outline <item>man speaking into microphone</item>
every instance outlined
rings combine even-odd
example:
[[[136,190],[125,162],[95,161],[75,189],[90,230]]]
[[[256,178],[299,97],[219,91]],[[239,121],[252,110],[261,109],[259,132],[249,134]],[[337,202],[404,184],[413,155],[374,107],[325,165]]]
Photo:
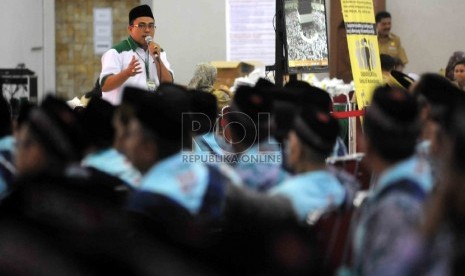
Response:
[[[121,101],[121,94],[125,86],[132,86],[151,91],[153,91],[163,82],[173,82],[173,74],[166,56],[166,54],[158,43],[154,39],[154,35],[156,27],[154,17],[150,7],[147,5],[142,5],[134,8],[129,12],[128,38],[115,45],[102,55],[102,71],[99,79],[102,90],[102,98],[108,101],[114,105],[119,105]]]

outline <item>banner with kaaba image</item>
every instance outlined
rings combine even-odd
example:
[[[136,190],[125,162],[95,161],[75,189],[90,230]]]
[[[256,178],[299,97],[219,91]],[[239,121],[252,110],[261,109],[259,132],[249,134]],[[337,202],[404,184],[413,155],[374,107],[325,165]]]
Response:
[[[327,31],[326,6],[324,0],[284,0],[285,25],[286,41],[285,46],[287,57],[288,73],[292,74],[316,72],[328,72],[328,46]]]

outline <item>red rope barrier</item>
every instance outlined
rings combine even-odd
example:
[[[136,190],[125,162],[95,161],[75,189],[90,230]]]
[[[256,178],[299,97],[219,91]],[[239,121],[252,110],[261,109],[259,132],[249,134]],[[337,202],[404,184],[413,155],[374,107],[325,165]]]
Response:
[[[354,111],[336,112],[332,112],[333,117],[337,119],[342,119],[352,117],[357,117],[362,116],[365,114],[365,110],[354,110]]]

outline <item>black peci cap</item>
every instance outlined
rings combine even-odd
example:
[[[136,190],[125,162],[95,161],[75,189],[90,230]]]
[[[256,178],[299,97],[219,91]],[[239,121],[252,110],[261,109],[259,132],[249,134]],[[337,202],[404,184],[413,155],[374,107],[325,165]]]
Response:
[[[304,109],[294,120],[293,129],[301,140],[309,147],[323,154],[330,154],[334,147],[339,131],[339,125],[336,119],[326,111],[317,109]]]
[[[141,5],[132,9],[129,14],[129,24],[133,24],[132,23],[136,18],[141,17],[149,17],[154,18],[151,8],[147,5]]]
[[[145,98],[149,96],[148,95],[152,94],[146,90],[140,88],[128,86],[126,86],[123,90],[121,105],[128,106],[138,106],[141,102],[145,101]]]
[[[32,110],[29,115],[29,123],[31,128],[36,134],[42,145],[51,153],[62,159],[64,161],[78,161],[81,157],[84,145],[83,131],[77,116],[66,103],[67,102],[50,95],[45,98],[40,107]]]
[[[180,141],[190,134],[191,119],[190,118],[190,104],[187,90],[181,86],[173,84],[163,84],[158,87],[157,92],[148,95],[144,100],[138,104],[135,113],[135,117],[147,128],[152,131],[162,139]]]
[[[410,93],[403,89],[399,88],[393,88],[386,85],[375,88],[371,104],[367,107],[364,119],[364,133],[376,153],[384,159],[390,162],[395,162],[410,157],[414,152],[420,131],[419,116],[419,108],[416,100]]]
[[[116,108],[111,104],[109,102],[99,98],[91,98],[87,106],[84,110],[80,115],[81,122],[83,127],[85,131],[86,141],[89,145],[94,145],[100,148],[108,147],[112,145],[114,136],[114,129],[112,125],[112,121],[114,112]]]
[[[216,121],[217,115],[217,102],[216,98],[213,94],[199,90],[189,90],[188,94],[190,99],[190,111],[192,112],[191,116],[194,123],[198,124],[198,127],[195,132],[199,134],[209,132],[213,127]]]
[[[276,85],[267,79],[263,78],[259,78],[255,85],[256,88],[266,89],[267,88],[272,88],[276,87]]]
[[[271,94],[263,89],[253,87],[245,86],[240,86],[235,93],[233,98],[233,102],[231,108],[236,111],[242,112],[253,118],[253,119],[257,117],[259,113],[272,113],[272,101]]]
[[[324,90],[317,87],[313,86],[308,83],[304,81],[293,81],[286,84],[284,88],[285,92],[289,93],[294,101],[301,107],[305,109],[308,108],[315,108],[315,107],[328,112],[330,111],[332,104],[331,98],[328,92]]]

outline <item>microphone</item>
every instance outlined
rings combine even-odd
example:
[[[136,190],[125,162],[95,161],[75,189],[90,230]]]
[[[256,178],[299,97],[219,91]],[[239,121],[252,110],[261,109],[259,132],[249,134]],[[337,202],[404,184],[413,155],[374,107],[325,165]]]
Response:
[[[153,43],[153,38],[150,36],[146,36],[145,38],[145,42],[146,40],[147,45],[151,43],[152,41]]]
[[[155,43],[153,42],[153,38],[151,36],[147,36],[146,35],[145,40],[148,46],[150,43]],[[154,54],[154,57],[158,59],[159,57],[157,53],[156,52],[152,53]],[[160,52],[164,50],[160,49]]]

